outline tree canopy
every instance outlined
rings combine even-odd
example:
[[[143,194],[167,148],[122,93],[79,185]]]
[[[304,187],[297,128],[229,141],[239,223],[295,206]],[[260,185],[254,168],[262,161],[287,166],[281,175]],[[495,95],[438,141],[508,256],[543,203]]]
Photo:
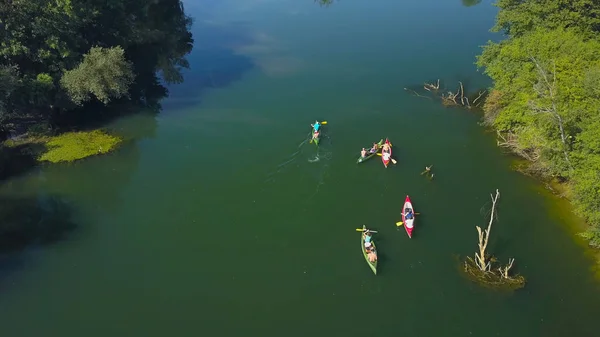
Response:
[[[495,29],[504,31],[509,37],[500,43],[488,42],[476,62],[495,82],[485,105],[485,120],[499,131],[500,143],[531,161],[531,169],[544,176],[554,177],[569,183],[574,193],[573,200],[576,209],[590,224],[590,230],[584,234],[594,246],[600,247],[600,18],[600,2],[588,0],[565,1],[561,0],[499,0],[497,4],[500,8]]]
[[[600,31],[600,2],[596,0],[498,0],[495,5],[500,8],[493,31],[503,31],[510,36],[515,37],[522,35],[537,28],[570,28],[578,31],[587,33]]]
[[[65,122],[64,116],[73,111],[85,110],[87,114],[97,113],[97,109],[83,109],[83,104],[105,105],[116,99],[131,99],[143,101],[149,99],[150,93],[160,92],[158,74],[167,82],[175,83],[183,81],[180,70],[188,66],[185,56],[191,51],[193,41],[190,31],[191,19],[186,16],[180,0],[14,0],[0,2],[0,121],[4,130],[16,127],[22,119],[54,123]]]

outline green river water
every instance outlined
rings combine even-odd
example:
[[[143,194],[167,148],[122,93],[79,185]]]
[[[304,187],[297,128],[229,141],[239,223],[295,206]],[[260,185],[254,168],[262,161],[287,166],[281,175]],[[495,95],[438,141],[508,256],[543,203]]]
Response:
[[[412,96],[403,91],[439,78],[453,88],[461,80],[472,90],[491,84],[472,65],[481,44],[500,37],[489,32],[497,11],[488,0],[469,8],[460,1],[342,0],[324,8],[310,0],[185,0],[186,12],[195,19],[193,30],[195,42],[184,84],[172,86],[159,116],[142,113],[111,124],[112,131],[134,138],[115,153],[74,164],[48,166],[4,182],[0,190],[4,204],[15,208],[10,218],[35,223],[31,234],[46,240],[27,249],[0,255],[0,326],[5,337],[301,336],[441,336],[584,337],[597,335],[596,315],[600,312],[600,290],[591,271],[593,262],[568,229],[570,213],[555,210],[565,203],[551,196],[538,183],[510,170],[511,160],[496,147],[494,136],[478,125],[480,116],[470,111],[443,108],[436,102]],[[515,256],[515,270],[527,277],[527,288],[512,294],[495,293],[476,286],[459,275],[457,257],[474,254],[477,242],[475,225],[486,226],[490,201],[489,194],[500,188],[499,221],[493,226],[490,250],[503,261]],[[385,169],[378,158],[356,166],[360,148],[387,136],[393,143],[397,164]],[[360,252],[358,229],[363,223],[380,232],[375,236],[380,255],[378,276],[373,275]],[[419,213],[412,239],[395,227],[405,195],[409,194]],[[306,139],[313,120],[327,120],[326,137],[318,149]],[[435,181],[429,181],[419,174],[428,164],[434,164]]]

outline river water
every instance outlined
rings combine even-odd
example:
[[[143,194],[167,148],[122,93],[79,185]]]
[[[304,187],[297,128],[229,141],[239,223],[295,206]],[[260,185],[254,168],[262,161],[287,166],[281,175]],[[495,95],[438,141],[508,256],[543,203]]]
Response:
[[[511,160],[496,147],[494,137],[478,125],[479,115],[470,111],[444,108],[434,101],[411,96],[405,90],[439,78],[453,90],[460,80],[473,90],[490,84],[472,65],[481,44],[499,37],[488,32],[497,10],[486,0],[469,8],[458,0],[395,1],[342,0],[324,8],[310,0],[185,1],[187,13],[194,17],[195,46],[183,84],[172,86],[159,116],[144,113],[118,121],[109,128],[132,139],[116,153],[74,164],[48,166],[3,183],[0,193],[5,205],[14,205],[10,220],[31,222],[32,247],[3,253],[0,260],[0,323],[4,336],[133,336],[449,336],[595,336],[600,305],[600,292],[591,270],[593,262],[567,228],[572,219],[561,201],[551,196],[535,182],[510,170]],[[460,275],[458,258],[476,252],[476,225],[486,226],[490,202],[489,194],[500,188],[499,222],[494,225],[489,250],[503,261],[516,257],[515,270],[528,278],[527,288],[512,294],[495,293],[474,285]],[[389,136],[398,164],[385,169],[378,158],[356,166],[359,148]],[[364,223],[375,229],[380,256],[378,276],[372,275],[359,249],[359,234],[354,230]],[[412,240],[394,226],[407,193],[420,213]],[[306,141],[313,120],[327,120],[326,137],[319,148]],[[434,164],[435,178],[432,182],[420,175],[425,165]]]

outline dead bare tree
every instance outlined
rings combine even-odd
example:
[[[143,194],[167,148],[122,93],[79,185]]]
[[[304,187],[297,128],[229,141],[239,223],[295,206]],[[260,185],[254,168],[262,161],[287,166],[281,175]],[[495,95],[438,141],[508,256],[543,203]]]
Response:
[[[487,261],[486,256],[486,250],[489,239],[492,224],[494,220],[496,203],[499,196],[499,192],[497,189],[495,196],[490,195],[492,199],[492,208],[490,218],[487,229],[482,231],[481,227],[477,226],[476,227],[478,233],[479,241],[478,246],[480,251],[475,253],[475,262],[478,268],[482,271],[490,271],[491,267],[490,261]]]
[[[431,99],[433,98],[421,95],[414,90],[410,89],[409,89],[405,87],[404,90],[407,91],[413,95],[417,97],[428,99],[432,100]]]
[[[517,134],[511,131],[503,133],[497,130],[497,146],[504,148],[506,148],[510,151],[526,159],[530,162],[534,163],[538,162],[538,161],[541,156],[541,149],[537,148],[522,149],[519,145],[518,138]]]
[[[478,96],[474,99],[473,104],[474,104],[486,93],[485,89],[484,91],[480,91],[478,94]],[[478,107],[481,102],[480,103],[475,106]]]
[[[519,275],[513,276],[509,275],[509,272],[513,266],[515,259],[511,257],[507,266],[491,267],[496,262],[495,258],[488,255],[487,251],[492,225],[496,216],[496,207],[498,199],[500,195],[498,188],[495,195],[490,194],[492,202],[492,207],[490,217],[487,228],[485,230],[478,226],[476,226],[478,234],[478,252],[475,253],[475,258],[467,257],[464,263],[464,270],[465,274],[475,281],[485,286],[502,289],[509,289],[513,290],[521,288],[525,285],[525,278]]]
[[[508,265],[504,266],[498,268],[499,271],[501,276],[506,279],[508,279],[510,278],[508,274],[508,272],[512,267],[515,259],[513,258],[509,258],[509,262]]]
[[[439,90],[440,82],[439,78],[436,85],[428,83],[424,83],[424,89],[430,91],[435,91]]]
[[[470,109],[474,107],[480,107],[484,102],[483,98],[487,92],[487,90],[480,91],[475,99],[471,100],[465,92],[464,86],[462,82],[459,82],[459,86],[455,92],[449,91],[444,92],[444,90],[440,88],[440,78],[435,82],[429,83],[425,82],[423,85],[423,89],[429,92],[441,100],[443,105],[448,106],[461,106]],[[403,88],[412,94],[419,97],[423,97],[413,90]]]
[[[532,111],[537,114],[542,114],[550,116],[555,122],[558,128],[563,146],[562,151],[566,162],[571,170],[573,169],[569,156],[568,151],[569,146],[567,140],[567,136],[565,130],[564,121],[557,106],[556,66],[555,62],[553,62],[552,81],[550,81],[549,76],[547,72],[534,57],[530,57],[530,58],[538,70],[540,80],[534,85],[534,89],[540,99],[550,101],[546,106],[539,106],[535,101],[530,101],[529,104]]]

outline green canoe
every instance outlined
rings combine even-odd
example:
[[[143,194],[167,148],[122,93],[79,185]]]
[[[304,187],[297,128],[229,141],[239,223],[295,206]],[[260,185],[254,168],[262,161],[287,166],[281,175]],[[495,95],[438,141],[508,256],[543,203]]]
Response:
[[[361,234],[361,249],[366,260],[371,269],[376,276],[377,272],[377,260],[374,261],[376,262],[370,262],[365,246],[365,236],[364,232],[368,230],[364,224],[363,227],[363,231]],[[377,252],[375,244],[373,239],[371,239],[371,248],[375,254],[377,256]]]
[[[357,163],[361,163],[371,158],[376,155],[377,152],[369,153],[368,151],[367,154],[363,159],[363,157],[359,157],[357,161]],[[384,141],[382,138],[378,143],[379,149],[382,147]]]

